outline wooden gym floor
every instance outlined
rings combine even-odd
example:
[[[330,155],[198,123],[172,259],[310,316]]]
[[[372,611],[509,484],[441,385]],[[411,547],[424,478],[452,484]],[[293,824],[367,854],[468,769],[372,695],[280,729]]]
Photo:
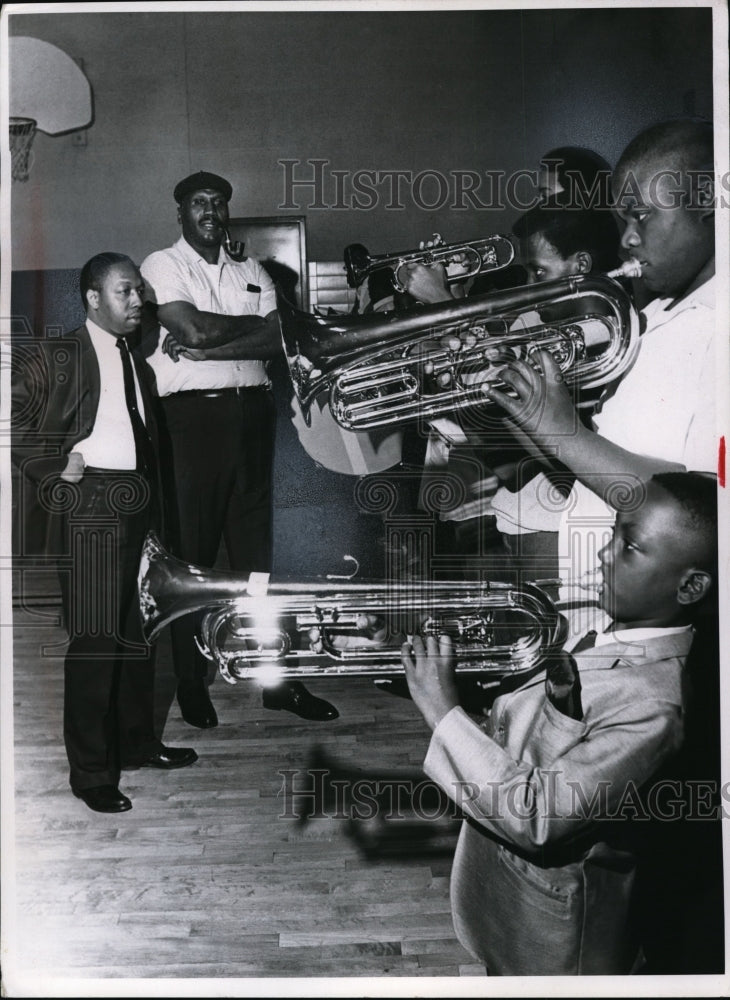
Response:
[[[447,815],[394,840],[368,824],[349,824],[341,799],[325,803],[323,814],[302,824],[293,815],[303,807],[283,789],[312,787],[306,771],[317,744],[332,761],[365,777],[386,771],[419,781],[429,731],[412,702],[380,691],[366,678],[324,680],[307,686],[339,707],[340,719],[327,723],[306,722],[288,713],[264,710],[259,692],[245,683],[229,686],[218,676],[211,691],[221,721],[217,729],[202,732],[183,723],[176,703],[166,634],[159,642],[157,673],[158,716],[166,744],[195,747],[201,758],[193,767],[170,772],[148,769],[124,772],[119,786],[133,801],[133,811],[118,815],[95,814],[70,794],[62,735],[62,669],[65,635],[55,606],[15,608],[14,689],[15,838],[4,828],[3,851],[13,862],[14,878],[2,886],[11,921],[4,929],[6,985],[15,971],[24,977],[25,995],[63,995],[65,979],[97,980],[154,979],[156,989],[169,989],[162,981],[205,978],[231,982],[233,978],[353,977],[355,993],[365,988],[362,977],[483,977],[484,969],[455,941],[447,888],[458,821]],[[36,977],[52,976],[58,992],[32,992]],[[388,994],[386,981],[375,988]]]

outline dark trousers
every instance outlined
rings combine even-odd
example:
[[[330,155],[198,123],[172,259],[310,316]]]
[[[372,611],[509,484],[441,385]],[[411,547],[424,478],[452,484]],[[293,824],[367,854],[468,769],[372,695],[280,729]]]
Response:
[[[64,613],[70,640],[64,664],[64,739],[70,767],[70,785],[75,791],[118,782],[121,766],[139,764],[162,746],[154,733],[154,653],[142,637],[136,582],[143,539],[150,525],[150,496],[146,482],[135,472],[117,472],[87,469],[79,484],[62,484],[59,493],[69,502],[64,524],[70,557],[58,565]]]
[[[205,567],[214,565],[223,537],[231,569],[242,573],[271,571],[271,484],[274,440],[275,410],[272,392],[262,388],[228,390],[212,396],[188,392],[162,397],[162,409],[172,462],[167,474],[167,493],[173,497],[173,528],[171,547],[175,555],[188,562]],[[198,652],[194,639],[202,614],[194,614],[177,620],[171,627],[175,674],[180,684],[206,677],[209,662]]]

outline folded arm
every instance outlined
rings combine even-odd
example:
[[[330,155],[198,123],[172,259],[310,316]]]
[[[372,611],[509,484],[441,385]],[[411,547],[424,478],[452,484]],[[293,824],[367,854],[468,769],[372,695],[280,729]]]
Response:
[[[174,301],[157,306],[157,315],[160,323],[183,348],[207,351],[229,345],[235,345],[228,348],[231,353],[214,355],[221,359],[232,358],[249,360],[270,358],[276,355],[281,347],[278,315],[275,310],[263,317],[255,315],[228,316],[204,311],[185,301]]]

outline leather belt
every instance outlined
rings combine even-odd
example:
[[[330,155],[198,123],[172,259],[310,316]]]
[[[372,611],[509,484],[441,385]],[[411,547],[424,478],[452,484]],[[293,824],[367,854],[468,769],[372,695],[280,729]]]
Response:
[[[117,475],[121,476],[126,475],[126,476],[139,474],[136,469],[125,469],[89,466],[88,465],[84,467],[84,476],[89,475],[98,475],[113,476]]]
[[[218,398],[227,396],[233,394],[239,397],[252,392],[259,391],[268,391],[269,387],[266,385],[258,385],[254,386],[233,387],[214,389],[195,389],[178,391],[162,397],[163,400],[170,400],[180,397]]]

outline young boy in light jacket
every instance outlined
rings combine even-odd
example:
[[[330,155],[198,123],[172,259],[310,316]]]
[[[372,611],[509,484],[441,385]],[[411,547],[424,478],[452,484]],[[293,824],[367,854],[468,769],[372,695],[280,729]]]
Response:
[[[412,697],[433,731],[424,771],[461,805],[467,815],[461,831],[452,873],[451,896],[455,927],[460,941],[496,975],[622,974],[637,969],[640,952],[637,931],[628,917],[637,864],[627,835],[654,777],[682,746],[688,690],[685,662],[693,637],[693,620],[712,592],[716,577],[717,537],[716,481],[706,475],[680,472],[656,474],[646,485],[642,502],[617,516],[613,537],[599,553],[603,581],[599,601],[606,618],[598,634],[573,640],[572,652],[494,703],[486,722],[478,723],[459,707],[450,642],[446,637],[404,644],[402,658]]]

